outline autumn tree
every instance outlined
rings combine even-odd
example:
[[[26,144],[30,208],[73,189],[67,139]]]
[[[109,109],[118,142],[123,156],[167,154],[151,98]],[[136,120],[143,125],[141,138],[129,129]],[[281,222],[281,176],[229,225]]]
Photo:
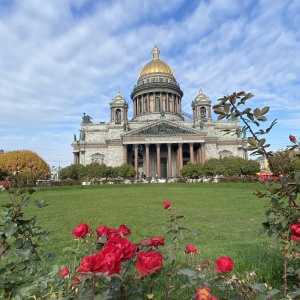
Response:
[[[46,174],[50,174],[50,168],[48,164],[36,153],[29,150],[16,150],[7,152],[1,154],[0,163],[0,173],[8,175],[12,173],[17,170],[18,170],[25,176],[33,171],[35,178],[44,178]]]

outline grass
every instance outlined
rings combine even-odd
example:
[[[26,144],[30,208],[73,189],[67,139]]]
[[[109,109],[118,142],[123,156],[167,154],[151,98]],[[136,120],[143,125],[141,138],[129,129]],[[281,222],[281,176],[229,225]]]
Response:
[[[103,224],[114,228],[124,223],[133,231],[129,239],[135,243],[143,239],[159,235],[164,236],[163,229],[168,219],[167,213],[163,208],[163,201],[167,199],[171,201],[173,210],[178,214],[184,214],[183,225],[198,232],[197,236],[187,235],[183,245],[194,244],[199,251],[201,260],[208,259],[212,261],[221,256],[230,256],[235,262],[235,272],[243,274],[247,271],[255,270],[258,276],[257,280],[261,282],[269,282],[279,288],[281,272],[281,258],[275,250],[267,250],[271,240],[264,235],[260,235],[261,221],[268,206],[268,199],[257,199],[253,194],[253,190],[264,189],[259,183],[195,183],[185,184],[178,183],[174,184],[105,185],[94,186],[48,187],[42,189],[35,195],[33,199],[44,200],[50,205],[42,210],[32,205],[26,208],[26,213],[30,215],[36,215],[41,226],[45,229],[52,231],[51,243],[45,245],[45,252],[54,252],[57,256],[57,263],[63,265],[73,262],[68,253],[63,253],[63,248],[75,246],[74,237],[71,232],[79,223],[87,223],[94,229]],[[4,196],[0,194],[0,202]],[[179,259],[184,259],[183,253]]]

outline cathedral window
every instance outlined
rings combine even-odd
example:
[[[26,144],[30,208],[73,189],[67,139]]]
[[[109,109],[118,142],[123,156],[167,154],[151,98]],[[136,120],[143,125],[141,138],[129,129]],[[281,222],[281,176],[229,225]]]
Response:
[[[121,111],[122,110],[118,109],[116,111],[116,124],[121,124]]]
[[[139,113],[142,114],[142,100],[139,100]]]
[[[160,82],[163,82],[163,78],[160,78]]]
[[[206,118],[206,108],[205,107],[201,107],[200,110],[200,117],[202,118]]]
[[[159,112],[160,110],[160,99],[161,98],[157,97],[155,99],[155,111]]]
[[[155,82],[155,78],[151,78],[151,82]]]

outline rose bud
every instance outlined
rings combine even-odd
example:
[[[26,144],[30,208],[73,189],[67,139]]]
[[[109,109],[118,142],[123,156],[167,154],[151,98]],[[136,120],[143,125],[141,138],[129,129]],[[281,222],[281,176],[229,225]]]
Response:
[[[69,275],[70,273],[70,269],[68,267],[64,267],[60,272],[60,274],[64,277]]]
[[[171,205],[171,202],[169,200],[165,200],[164,203],[164,209],[169,209]]]
[[[289,138],[292,143],[296,143],[296,137],[292,135],[289,135]]]

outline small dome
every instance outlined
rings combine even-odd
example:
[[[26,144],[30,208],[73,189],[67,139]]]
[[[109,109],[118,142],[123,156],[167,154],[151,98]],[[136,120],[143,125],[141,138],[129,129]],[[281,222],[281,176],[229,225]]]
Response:
[[[124,98],[121,96],[120,92],[119,90],[117,96],[113,99],[111,100],[114,102],[122,102],[120,101],[126,102]]]
[[[201,88],[199,92],[199,93],[195,99],[194,101],[197,102],[195,101],[199,101],[208,100],[209,96],[208,98],[205,94],[204,95]]]
[[[152,50],[152,54],[153,56],[152,61],[151,61],[144,66],[140,73],[139,78],[140,78],[143,76],[154,73],[162,73],[170,75],[174,77],[174,74],[170,66],[164,62],[160,60],[159,56],[160,52],[156,44]]]

